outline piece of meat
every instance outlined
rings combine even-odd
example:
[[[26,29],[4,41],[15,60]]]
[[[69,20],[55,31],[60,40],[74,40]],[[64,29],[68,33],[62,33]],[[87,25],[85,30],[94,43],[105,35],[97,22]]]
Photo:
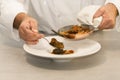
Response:
[[[58,48],[55,49],[51,52],[54,54],[71,54],[75,52],[72,50],[65,50]]]
[[[59,48],[54,48],[56,49],[53,49],[52,53],[55,54],[64,54],[64,50]]]
[[[55,47],[58,48],[62,48],[63,50],[64,46],[63,43],[58,41],[54,38],[52,38],[50,44]]]

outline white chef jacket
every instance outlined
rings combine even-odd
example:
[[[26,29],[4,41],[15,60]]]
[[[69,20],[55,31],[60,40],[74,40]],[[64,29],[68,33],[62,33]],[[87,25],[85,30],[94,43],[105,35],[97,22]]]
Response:
[[[55,30],[57,30],[61,27],[66,26],[64,25],[76,24],[78,23],[76,19],[77,15],[81,9],[87,6],[92,5],[99,5],[101,6],[107,3],[113,3],[117,7],[119,14],[120,12],[120,0],[88,0],[56,0],[0,0],[0,24],[3,26],[0,26],[0,30],[1,32],[6,34],[14,38],[14,39],[19,40],[19,36],[17,30],[13,29],[13,22],[15,17],[18,13],[23,12],[28,13],[28,14],[36,19],[37,19],[39,28],[39,30],[43,31],[50,34],[52,33],[50,29],[51,28]]]

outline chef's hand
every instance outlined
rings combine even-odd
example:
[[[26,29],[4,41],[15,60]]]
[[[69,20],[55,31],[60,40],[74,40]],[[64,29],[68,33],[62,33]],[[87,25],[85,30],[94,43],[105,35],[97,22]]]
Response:
[[[24,40],[27,44],[32,44],[33,45],[38,43],[39,39],[43,37],[43,34],[39,34],[38,32],[38,28],[37,21],[33,18],[27,15],[28,14],[21,13],[17,15],[14,22],[14,28],[17,28],[18,29],[20,38]]]
[[[109,29],[114,28],[116,21],[116,17],[118,13],[117,9],[115,5],[111,3],[109,3],[105,5],[98,9],[96,13],[95,13],[93,18],[96,18],[102,16],[103,17],[102,21],[98,27],[100,30],[107,29]]]

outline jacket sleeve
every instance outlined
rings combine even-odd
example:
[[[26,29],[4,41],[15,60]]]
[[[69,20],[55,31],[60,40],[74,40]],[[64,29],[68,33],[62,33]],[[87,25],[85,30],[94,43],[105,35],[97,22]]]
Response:
[[[13,30],[13,25],[14,19],[17,14],[21,12],[25,12],[26,14],[26,11],[23,4],[16,0],[0,0],[0,24],[3,26],[0,26],[0,30],[2,31],[9,36],[16,40],[20,40],[19,39],[18,31],[14,29]]]

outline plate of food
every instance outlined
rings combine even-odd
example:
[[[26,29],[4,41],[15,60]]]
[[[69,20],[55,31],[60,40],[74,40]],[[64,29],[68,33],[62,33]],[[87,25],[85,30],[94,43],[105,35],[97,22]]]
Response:
[[[24,44],[23,47],[25,51],[29,54],[30,54],[41,57],[45,58],[49,58],[54,60],[52,61],[59,62],[66,62],[70,61],[75,58],[78,58],[91,55],[96,53],[101,49],[101,45],[96,41],[88,39],[79,40],[75,41],[68,40],[62,37],[58,36],[46,36],[48,37],[44,37],[48,40],[49,40],[50,43],[46,42],[46,40],[42,39],[40,39],[38,44],[36,45],[30,45]],[[55,46],[57,47],[52,47],[51,45]]]

